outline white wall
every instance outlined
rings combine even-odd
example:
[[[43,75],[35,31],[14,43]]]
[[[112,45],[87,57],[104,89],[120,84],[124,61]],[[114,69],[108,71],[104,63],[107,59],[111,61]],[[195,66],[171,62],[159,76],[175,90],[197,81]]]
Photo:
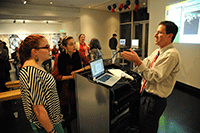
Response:
[[[1,23],[0,26],[0,33],[3,34],[15,34],[32,33],[59,33],[62,27],[62,25],[60,24],[49,24],[43,23],[45,24],[40,23],[36,24],[28,23],[22,24],[24,23],[17,23],[11,24],[13,23],[9,24]]]
[[[72,21],[69,21],[63,24],[62,27],[65,31],[67,36],[71,36],[75,38],[73,39],[77,42],[78,41],[78,37],[80,33],[81,30],[80,25],[80,18],[76,19]]]
[[[187,44],[175,43],[174,46],[179,51],[181,58],[181,70],[178,75],[178,79],[177,80],[188,85],[195,87],[199,89],[200,89],[200,53],[200,44]],[[179,0],[148,0],[150,1],[149,8],[150,13],[149,26],[149,41],[148,52],[149,54],[158,47],[154,44],[154,42],[155,38],[153,37],[155,32],[156,32],[159,22],[165,20],[165,7],[170,4],[177,2],[179,2]]]
[[[102,49],[101,49],[103,56],[104,60],[105,59],[111,58],[111,52],[109,46],[109,40],[112,36],[113,33],[116,33],[118,36],[118,41],[119,39],[119,29],[120,25],[119,20],[119,13],[113,13],[104,11],[92,10],[87,9],[83,9],[81,10],[80,25],[81,29],[81,33],[84,33],[86,36],[86,42],[92,38],[96,38],[99,39]]]

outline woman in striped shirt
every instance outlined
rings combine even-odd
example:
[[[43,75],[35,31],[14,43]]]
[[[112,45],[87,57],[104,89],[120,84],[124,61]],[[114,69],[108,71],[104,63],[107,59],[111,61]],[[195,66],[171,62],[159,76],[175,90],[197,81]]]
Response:
[[[61,123],[62,117],[60,109],[60,104],[58,95],[56,87],[56,83],[52,75],[46,72],[44,68],[41,66],[44,61],[50,58],[50,48],[48,43],[45,37],[40,35],[29,35],[25,40],[21,42],[19,51],[21,68],[19,76],[21,93],[23,105],[26,117],[30,122],[32,127],[35,132],[47,133],[64,133]]]

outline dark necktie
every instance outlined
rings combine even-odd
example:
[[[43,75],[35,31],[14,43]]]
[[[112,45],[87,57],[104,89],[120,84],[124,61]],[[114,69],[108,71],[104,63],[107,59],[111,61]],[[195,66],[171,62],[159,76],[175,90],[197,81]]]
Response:
[[[144,79],[140,90],[140,94],[142,92],[144,92],[145,84],[146,84],[146,80]],[[158,53],[155,57],[150,67],[150,70],[152,68],[154,63],[158,57],[160,53],[160,51],[158,51]]]

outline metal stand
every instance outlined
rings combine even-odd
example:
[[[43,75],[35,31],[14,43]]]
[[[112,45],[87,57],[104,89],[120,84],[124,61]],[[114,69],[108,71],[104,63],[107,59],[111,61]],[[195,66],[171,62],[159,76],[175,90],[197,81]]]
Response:
[[[122,63],[119,64],[123,66],[126,65],[128,64],[124,62],[124,58],[122,58]],[[125,45],[123,48],[123,52],[124,50]]]

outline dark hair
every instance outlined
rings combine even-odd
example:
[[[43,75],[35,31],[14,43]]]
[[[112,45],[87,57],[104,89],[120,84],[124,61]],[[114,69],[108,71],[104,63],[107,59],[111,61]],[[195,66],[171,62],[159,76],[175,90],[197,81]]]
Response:
[[[166,30],[166,34],[168,34],[172,33],[173,35],[171,42],[173,42],[175,38],[178,31],[178,27],[177,26],[174,22],[168,21],[162,21],[162,23],[161,21],[159,25],[165,25],[166,29],[164,30]]]
[[[95,38],[92,38],[90,42],[90,49],[96,48],[100,50],[101,50],[101,48],[99,40]]]
[[[80,37],[83,35],[84,35],[85,38],[85,34],[81,34],[80,34],[78,38],[80,41]]]
[[[4,45],[1,40],[0,42],[0,50],[2,50]]]
[[[22,41],[21,41],[19,49],[19,60],[22,67],[24,63],[24,62],[30,58],[31,56],[31,50],[34,48],[38,48],[41,40],[45,38],[44,36],[36,34],[33,34],[28,36]]]
[[[71,36],[67,36],[69,37],[64,37],[62,41],[62,46],[65,46],[66,47],[68,43],[69,40],[74,38]]]
[[[4,46],[6,46],[6,42],[3,41],[2,44],[3,42]]]
[[[113,37],[118,35],[114,34],[113,33]]]

